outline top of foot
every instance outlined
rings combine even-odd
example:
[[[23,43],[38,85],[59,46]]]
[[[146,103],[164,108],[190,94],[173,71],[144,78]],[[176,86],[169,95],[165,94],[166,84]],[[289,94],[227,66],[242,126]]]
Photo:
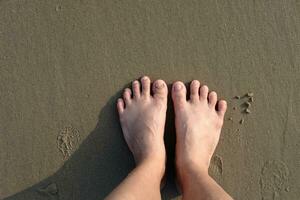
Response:
[[[132,81],[132,89],[128,88],[124,89],[123,98],[118,99],[117,106],[124,137],[134,157],[137,165],[147,159],[158,160],[165,164],[165,150],[163,138],[166,115],[167,103],[167,86],[165,82],[161,80],[158,80],[154,82],[151,89],[151,82],[149,77],[145,76],[139,80]],[[152,88],[153,95],[149,94]]]
[[[190,96],[187,100],[187,90],[184,84],[178,81],[173,84],[172,91],[172,97],[174,105],[175,115],[176,136],[177,140],[176,145],[176,161],[179,172],[187,166],[207,171],[208,169],[210,160],[218,143],[223,121],[227,106],[226,101],[222,100],[218,101],[217,97],[217,93],[213,91],[209,91],[208,87],[205,85],[200,86],[200,81],[195,80],[190,83]]]

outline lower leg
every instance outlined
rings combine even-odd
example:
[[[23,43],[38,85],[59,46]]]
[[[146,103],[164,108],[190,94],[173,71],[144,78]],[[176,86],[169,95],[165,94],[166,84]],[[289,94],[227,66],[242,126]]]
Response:
[[[181,177],[180,180],[182,188],[183,195],[183,199],[193,200],[194,199],[206,199],[219,200],[232,199],[209,175],[207,170],[202,170],[198,168],[194,169],[190,169],[184,172],[181,172],[179,176]]]
[[[150,159],[137,165],[136,167],[127,177],[106,199],[109,200],[117,200],[121,199],[128,200],[151,199],[161,199],[160,190],[160,184],[162,177],[164,173],[164,162],[158,161],[153,160],[155,159]]]

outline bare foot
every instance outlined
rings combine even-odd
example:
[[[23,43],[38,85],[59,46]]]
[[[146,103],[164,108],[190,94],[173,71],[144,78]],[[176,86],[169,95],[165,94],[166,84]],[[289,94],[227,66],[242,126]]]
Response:
[[[176,145],[176,162],[177,172],[180,180],[184,178],[183,176],[190,170],[201,170],[207,174],[210,160],[218,143],[221,130],[223,123],[224,113],[225,115],[227,105],[225,100],[217,101],[217,95],[215,91],[208,92],[209,90],[205,84],[200,87],[200,82],[196,80],[193,80],[190,86],[190,99],[186,100],[186,86],[181,82],[174,82],[172,90],[172,98],[174,103],[175,115],[176,137],[177,140]]]
[[[150,95],[150,79],[145,76],[141,80],[141,88],[140,86],[140,82],[136,80],[132,82],[132,90],[128,88],[124,89],[123,98],[118,99],[117,106],[124,137],[133,155],[137,165],[147,161],[152,162],[157,162],[159,166],[165,166],[166,154],[163,138],[167,106],[167,86],[165,82],[161,80],[158,80],[153,83],[153,95]]]

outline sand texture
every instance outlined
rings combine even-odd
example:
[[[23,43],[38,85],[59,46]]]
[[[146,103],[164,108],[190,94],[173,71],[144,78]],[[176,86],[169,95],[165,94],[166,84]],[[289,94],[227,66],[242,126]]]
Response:
[[[134,79],[146,73],[153,79],[163,78],[169,84],[176,80],[181,80],[187,83],[193,79],[198,79],[228,101],[229,106],[219,145],[211,164],[210,173],[235,199],[252,200],[297,200],[300,196],[300,11],[300,0],[217,0],[213,1],[197,0],[147,0],[130,0],[126,1],[106,0],[101,1],[75,0],[0,0],[0,199],[11,200],[87,200],[102,200],[127,174],[135,165],[122,136],[115,105],[122,89]],[[165,137],[169,157],[166,188],[162,192],[163,199],[179,199],[173,179],[172,158],[174,154],[174,114],[170,100]]]

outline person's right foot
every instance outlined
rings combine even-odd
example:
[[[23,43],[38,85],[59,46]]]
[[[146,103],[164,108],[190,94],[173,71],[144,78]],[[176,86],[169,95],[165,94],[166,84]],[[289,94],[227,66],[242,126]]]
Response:
[[[128,88],[124,89],[123,98],[118,99],[117,106],[124,137],[133,155],[137,165],[147,160],[153,163],[156,162],[161,166],[165,167],[165,161],[166,157],[165,152],[165,148],[163,138],[167,106],[167,84],[162,80],[157,80],[154,82],[152,87],[153,95],[150,94],[151,86],[149,77],[145,76],[141,79],[141,83],[137,80],[133,81],[132,86],[132,90]]]
[[[172,97],[174,105],[175,115],[176,137],[176,165],[179,181],[191,170],[199,170],[207,174],[210,160],[218,143],[224,117],[227,107],[226,101],[222,100],[218,101],[216,92],[213,91],[209,92],[208,86],[204,85],[200,86],[200,81],[194,80],[190,85],[190,98],[188,101],[186,95],[187,94],[185,85],[179,81],[174,83],[172,89]]]

